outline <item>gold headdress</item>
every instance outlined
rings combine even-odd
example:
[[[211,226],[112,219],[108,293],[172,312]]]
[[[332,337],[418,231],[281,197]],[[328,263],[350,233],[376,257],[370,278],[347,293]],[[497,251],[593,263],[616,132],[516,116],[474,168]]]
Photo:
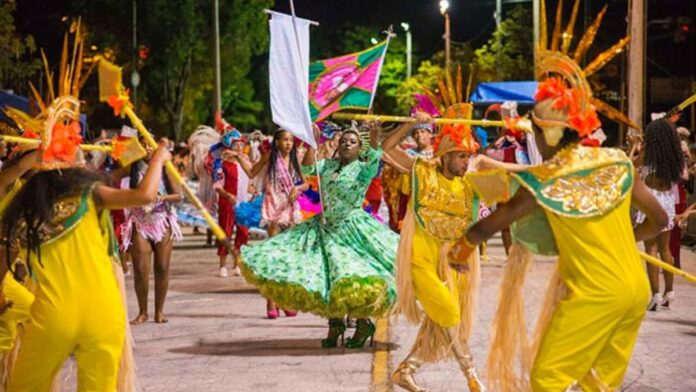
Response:
[[[575,130],[583,137],[587,136],[601,125],[597,116],[598,111],[613,120],[638,129],[623,113],[604,102],[594,97],[586,78],[600,69],[621,52],[631,39],[627,37],[620,40],[614,45],[600,54],[583,69],[578,63],[583,57],[593,42],[607,8],[605,6],[581,38],[571,55],[570,51],[580,0],[575,0],[570,20],[563,33],[561,31],[563,1],[559,0],[550,48],[548,45],[545,1],[541,0],[541,26],[537,48],[536,76],[540,83],[535,99],[539,102],[532,112],[532,119],[544,132],[547,144],[554,146],[559,142],[566,127]]]
[[[55,81],[44,52],[42,54],[47,85],[47,95],[45,101],[32,84],[30,85],[33,97],[39,109],[39,114],[33,117],[15,108],[6,108],[5,112],[17,125],[25,138],[34,139],[39,139],[43,150],[43,160],[41,168],[48,169],[64,167],[73,165],[77,162],[79,154],[79,147],[82,142],[81,130],[79,122],[80,110],[79,91],[87,79],[89,72],[83,74],[83,57],[84,41],[81,35],[80,23],[78,20],[76,32],[73,39],[72,54],[69,62],[69,33],[64,38],[61,60],[58,76]]]
[[[443,115],[444,118],[457,119],[472,119],[473,113],[473,105],[464,98],[468,97],[472,82],[471,73],[466,93],[464,93],[461,67],[457,68],[456,82],[448,70],[444,72],[444,77],[439,78],[438,87],[440,91],[439,97],[430,91],[427,91],[427,95]],[[433,149],[436,157],[440,157],[449,152],[456,151],[464,151],[470,153],[474,153],[478,151],[480,147],[474,138],[470,125],[460,124],[443,124],[433,142]]]
[[[42,55],[47,85],[47,93],[45,101],[34,86],[30,84],[33,97],[40,112],[34,117],[16,108],[8,107],[3,111],[15,122],[23,137],[12,135],[2,137],[9,142],[18,143],[23,149],[41,147],[43,151],[42,162],[39,168],[47,170],[72,166],[81,162],[82,150],[110,152],[115,159],[119,159],[125,165],[144,156],[146,152],[137,142],[114,140],[111,146],[99,146],[82,144],[81,128],[79,123],[80,107],[79,92],[87,80],[96,62],[92,61],[92,66],[83,73],[83,63],[84,41],[79,19],[73,37],[71,58],[69,50],[70,33],[65,35],[58,76],[55,82],[46,57],[42,50]]]

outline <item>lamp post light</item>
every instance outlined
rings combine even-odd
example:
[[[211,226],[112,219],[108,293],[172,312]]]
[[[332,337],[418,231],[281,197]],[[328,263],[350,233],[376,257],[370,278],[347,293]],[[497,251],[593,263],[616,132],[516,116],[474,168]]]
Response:
[[[443,37],[445,41],[446,66],[446,69],[449,70],[451,62],[450,51],[450,19],[448,11],[449,10],[450,4],[448,0],[440,0],[439,5],[441,14],[445,17],[445,32]]]
[[[412,74],[412,35],[410,30],[410,26],[407,22],[402,22],[401,25],[406,33],[406,61],[407,67],[406,78],[410,78]]]

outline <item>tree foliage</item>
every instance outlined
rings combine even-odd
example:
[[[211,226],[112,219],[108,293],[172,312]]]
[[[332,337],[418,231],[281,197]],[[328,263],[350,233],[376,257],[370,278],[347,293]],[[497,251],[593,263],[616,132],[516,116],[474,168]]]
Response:
[[[475,58],[477,81],[510,80],[528,80],[533,78],[533,31],[531,27],[533,23],[531,10],[522,6],[516,6],[496,29],[492,36],[485,45],[475,51]]]
[[[435,91],[438,81],[444,70],[443,67],[429,60],[421,62],[416,73],[412,76],[404,81],[397,89],[396,94],[396,112],[402,114],[408,113],[415,103],[415,94],[424,93],[426,90]]]
[[[138,60],[138,71],[141,76],[141,84],[138,88],[138,110],[145,122],[158,133],[182,140],[199,124],[213,122],[213,49],[212,0],[150,0],[138,2],[138,44],[150,49],[146,60]],[[268,43],[267,16],[261,11],[272,6],[273,0],[219,0],[222,108],[230,122],[242,128],[258,123],[263,104],[259,100],[250,76],[252,59],[266,51]],[[83,15],[90,29],[90,40],[101,48],[106,48],[115,54],[117,63],[124,65],[124,82],[128,83],[130,74],[133,70],[131,29],[132,7],[121,0],[102,0],[98,2],[83,0],[70,0],[68,8],[73,15]],[[104,18],[105,13],[112,17]]]
[[[0,3],[0,89],[11,89],[20,94],[27,94],[29,90],[28,83],[31,79],[37,76],[41,67],[41,63],[37,56],[37,50],[36,45],[32,36],[27,36],[23,37],[16,33],[15,23],[13,15],[16,5],[15,0],[8,0]]]

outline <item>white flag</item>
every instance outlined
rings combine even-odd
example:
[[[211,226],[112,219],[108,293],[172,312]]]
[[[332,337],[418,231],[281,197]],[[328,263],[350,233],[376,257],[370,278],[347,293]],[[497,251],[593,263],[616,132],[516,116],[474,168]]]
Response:
[[[273,12],[269,22],[271,35],[269,68],[270,86],[270,97],[273,122],[279,126],[313,147],[317,147],[314,137],[308,103],[309,53],[309,21],[305,19],[295,18],[294,27],[292,16]]]

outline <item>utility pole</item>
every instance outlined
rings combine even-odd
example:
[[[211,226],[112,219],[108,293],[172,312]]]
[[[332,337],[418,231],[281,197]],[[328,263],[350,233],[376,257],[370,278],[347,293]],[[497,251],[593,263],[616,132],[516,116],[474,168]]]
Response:
[[[219,0],[213,0],[213,46],[214,62],[213,66],[214,80],[213,113],[221,112],[221,83],[220,60],[220,44],[219,21]]]
[[[451,64],[450,45],[451,47],[450,34],[450,19],[448,10],[450,5],[449,0],[440,0],[439,5],[441,14],[445,17],[445,32],[444,37],[445,43],[446,69],[449,71]]]
[[[540,5],[539,0],[533,0],[533,42],[534,64],[538,63],[537,62],[538,50],[538,45],[540,37]]]
[[[138,64],[138,55],[137,32],[137,0],[133,0],[132,5],[132,41],[133,45],[132,52],[132,67],[133,69],[131,75],[132,99],[133,106],[137,109],[137,88],[140,82],[140,78],[137,70]]]
[[[502,21],[502,0],[496,0],[496,9],[495,13],[496,29],[500,28]],[[499,45],[496,55],[497,59],[496,64],[497,62],[496,69],[496,79],[500,81],[502,78],[500,65],[501,61],[502,45]]]
[[[628,116],[631,121],[640,126],[644,123],[645,113],[645,89],[646,49],[645,45],[646,25],[646,15],[647,9],[646,0],[630,0],[629,5],[629,33],[631,40],[628,56]]]
[[[401,25],[404,30],[405,30],[406,34],[406,66],[407,64],[406,77],[407,79],[411,77],[412,73],[412,35],[410,30],[410,26],[408,23],[402,22]]]

